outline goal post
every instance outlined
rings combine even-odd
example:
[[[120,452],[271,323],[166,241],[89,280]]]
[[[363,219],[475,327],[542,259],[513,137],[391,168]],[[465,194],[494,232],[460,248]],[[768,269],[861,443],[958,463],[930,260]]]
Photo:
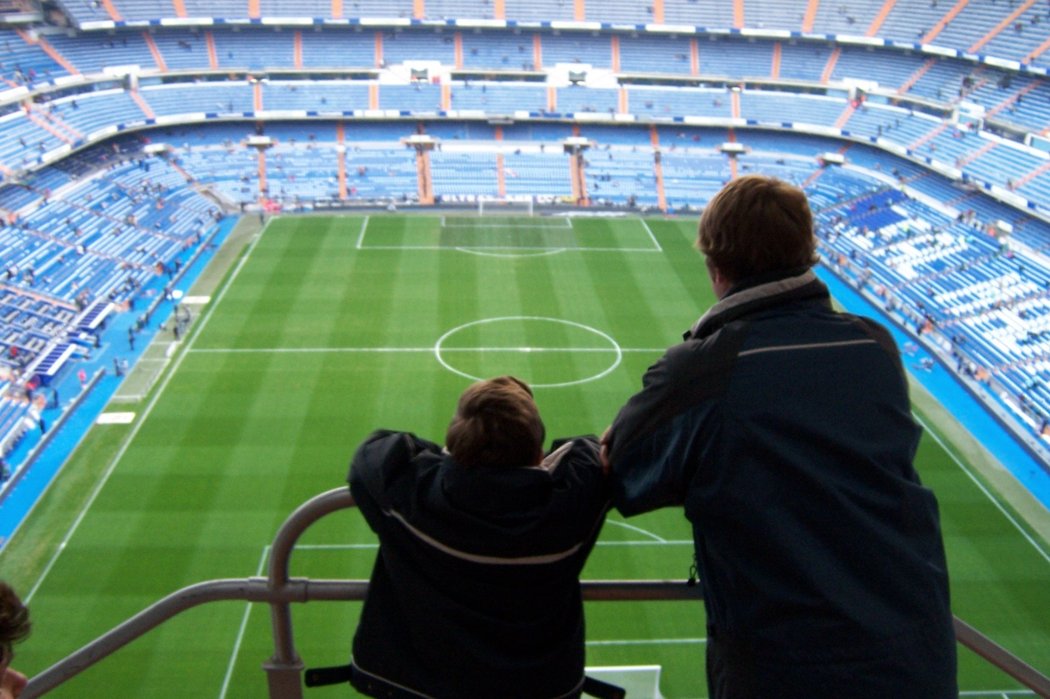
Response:
[[[534,201],[532,197],[518,199],[492,199],[478,198],[478,217],[486,217],[497,216],[501,217],[534,216]]]

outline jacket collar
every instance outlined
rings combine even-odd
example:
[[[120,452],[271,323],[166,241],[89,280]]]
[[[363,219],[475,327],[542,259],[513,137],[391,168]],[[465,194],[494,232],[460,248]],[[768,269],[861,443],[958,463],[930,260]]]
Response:
[[[442,488],[446,497],[455,502],[457,507],[476,514],[504,515],[508,513],[521,512],[543,506],[549,499],[554,486],[554,475],[567,449],[559,449],[548,456],[541,465],[530,467],[513,467],[491,466],[468,467],[459,463],[449,454],[445,453],[442,468]]]
[[[801,270],[796,269],[776,275],[772,278],[766,277],[746,281],[733,287],[726,295],[699,318],[689,331],[684,334],[684,339],[699,339],[711,334],[729,322],[758,311],[795,301],[806,300],[818,300],[831,307],[830,296],[827,288],[817,277],[812,269]]]

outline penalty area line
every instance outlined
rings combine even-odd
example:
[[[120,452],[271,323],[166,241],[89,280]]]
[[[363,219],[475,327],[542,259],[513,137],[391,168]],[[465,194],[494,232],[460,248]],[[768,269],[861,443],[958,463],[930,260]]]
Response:
[[[684,540],[677,539],[671,540],[658,537],[654,534],[648,534],[654,538],[642,540],[605,540],[599,539],[596,543],[596,547],[641,547],[664,546],[692,546],[694,543],[692,539]],[[378,548],[379,544],[375,543],[341,544],[298,544],[293,548],[297,552],[344,552],[348,551],[371,550]],[[641,533],[646,534],[643,530],[636,530]]]
[[[655,246],[655,252],[663,252],[662,246],[660,245],[653,232],[649,226],[645,219],[639,219],[642,225]]]
[[[365,238],[367,227],[370,220],[370,216],[366,215],[361,225],[357,242],[356,243],[356,249],[363,249],[364,238]]]

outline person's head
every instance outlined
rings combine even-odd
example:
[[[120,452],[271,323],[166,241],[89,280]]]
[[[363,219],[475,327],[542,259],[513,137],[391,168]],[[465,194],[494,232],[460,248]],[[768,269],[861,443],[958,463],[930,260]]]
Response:
[[[703,211],[699,225],[697,247],[706,257],[708,267],[716,286],[716,293],[721,297],[730,286],[747,278],[787,270],[810,267],[818,261],[812,214],[804,193],[799,188],[778,179],[761,175],[747,175],[732,181],[713,197]]]
[[[515,377],[503,376],[471,384],[460,397],[455,414],[446,433],[446,447],[456,461],[467,467],[512,467],[533,466],[542,462],[545,428],[529,386]]]
[[[10,668],[13,655],[13,645],[28,636],[31,628],[28,610],[8,583],[0,582],[0,699],[12,699],[20,695],[27,682],[26,676]]]

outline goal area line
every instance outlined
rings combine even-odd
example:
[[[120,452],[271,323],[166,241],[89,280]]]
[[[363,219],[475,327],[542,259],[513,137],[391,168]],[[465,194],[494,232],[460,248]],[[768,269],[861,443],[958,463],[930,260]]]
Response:
[[[539,217],[503,212],[496,214],[488,214],[484,216],[464,215],[443,215],[439,217],[441,229],[500,229],[507,228],[527,230],[574,230],[571,217],[558,215]]]

